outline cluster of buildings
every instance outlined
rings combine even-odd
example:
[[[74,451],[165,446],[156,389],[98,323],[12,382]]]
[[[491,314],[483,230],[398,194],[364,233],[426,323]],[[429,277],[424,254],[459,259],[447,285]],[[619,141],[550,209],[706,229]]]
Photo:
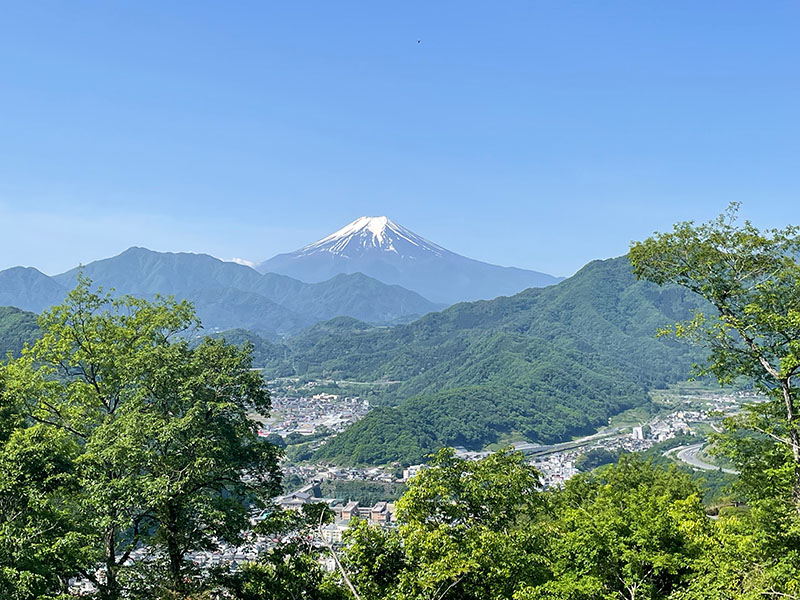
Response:
[[[334,515],[334,521],[321,527],[321,536],[327,541],[333,544],[341,543],[343,535],[354,519],[364,520],[382,527],[392,527],[396,524],[395,505],[389,502],[378,502],[371,506],[362,506],[356,501],[322,498],[314,497],[310,490],[311,484],[300,490],[277,498],[275,501],[277,505],[286,510],[302,510],[303,506],[312,503],[324,503],[330,508]]]
[[[541,480],[542,484],[545,489],[561,486],[578,472],[575,466],[575,461],[579,453],[575,451],[570,452],[556,453],[536,458],[531,461],[541,475]]]
[[[246,546],[238,547],[223,543],[222,542],[216,550],[195,552],[187,554],[186,559],[193,563],[203,571],[207,571],[215,567],[224,566],[231,566],[235,571],[240,565],[250,562],[256,561],[259,555],[267,551],[275,543],[262,536],[254,536]],[[97,587],[87,578],[76,578],[69,581],[69,594],[76,596],[87,596],[94,595],[97,591]],[[136,564],[149,565],[155,558],[150,547],[141,547],[132,551],[125,564],[130,565]],[[102,570],[98,570],[94,575],[102,581],[104,575]]]
[[[402,481],[406,482],[413,477],[417,475],[420,471],[424,469],[429,468],[428,465],[423,464],[419,464],[410,466],[404,469],[402,473]]]
[[[324,481],[371,481],[385,483],[393,483],[399,481],[393,472],[381,467],[368,468],[342,467],[322,465],[318,464],[306,465],[284,465],[283,472],[285,477],[294,475],[305,481],[318,483]]]
[[[276,397],[272,402],[271,417],[262,423],[260,434],[265,436],[274,433],[284,436],[294,433],[305,435],[312,435],[320,429],[325,428],[337,433],[365,416],[369,409],[369,402],[358,397],[349,397],[326,393],[319,393],[309,396]]]
[[[699,411],[686,411],[682,410],[671,414],[661,419],[657,419],[650,422],[649,426],[650,432],[650,436],[654,443],[665,441],[681,434],[689,435],[693,433],[690,423],[698,423],[707,420],[706,413]]]

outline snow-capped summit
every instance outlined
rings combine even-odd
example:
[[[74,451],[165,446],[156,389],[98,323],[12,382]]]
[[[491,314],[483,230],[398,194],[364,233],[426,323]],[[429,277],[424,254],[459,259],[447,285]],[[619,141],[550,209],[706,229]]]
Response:
[[[502,295],[511,295],[529,287],[540,287],[556,283],[561,279],[543,273],[510,267],[502,267],[470,259],[452,252],[422,237],[384,216],[374,217],[363,216],[335,232],[292,253],[278,255],[256,267],[261,272],[274,272],[312,283],[326,280],[338,274],[360,272],[388,284],[398,284],[421,294],[432,301],[450,304],[461,301],[493,298]]]
[[[403,227],[395,223],[385,216],[375,217],[364,216],[357,219],[343,228],[324,238],[306,246],[296,253],[301,256],[307,256],[316,253],[325,252],[351,258],[369,251],[377,250],[391,252],[406,258],[417,258],[420,253],[430,253],[436,256],[442,256],[448,251]]]

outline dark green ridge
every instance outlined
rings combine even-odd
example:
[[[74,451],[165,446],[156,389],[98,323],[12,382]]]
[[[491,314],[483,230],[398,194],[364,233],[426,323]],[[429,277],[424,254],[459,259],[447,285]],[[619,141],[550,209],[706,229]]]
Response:
[[[700,355],[693,349],[673,341],[654,337],[659,327],[685,317],[701,303],[694,295],[677,288],[661,288],[634,279],[626,257],[590,262],[574,276],[552,287],[527,290],[514,296],[457,305],[405,325],[388,328],[313,330],[287,341],[292,354],[273,374],[291,372],[301,377],[366,381],[399,381],[387,387],[377,400],[384,405],[322,447],[316,457],[342,463],[416,462],[441,445],[462,445],[475,450],[498,440],[504,433],[519,432],[531,441],[553,442],[592,431],[621,410],[649,403],[647,391],[686,378]]]

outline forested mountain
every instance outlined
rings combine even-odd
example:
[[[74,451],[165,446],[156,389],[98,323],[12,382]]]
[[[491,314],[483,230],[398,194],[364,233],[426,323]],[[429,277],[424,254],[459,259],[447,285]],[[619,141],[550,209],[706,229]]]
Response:
[[[696,355],[689,347],[654,337],[658,327],[686,316],[700,301],[679,288],[660,288],[634,279],[626,257],[590,263],[570,279],[549,288],[527,290],[515,296],[459,305],[394,328],[326,328],[319,326],[289,341],[291,356],[280,368],[290,367],[300,376],[392,382],[381,399],[384,405],[321,448],[318,457],[346,462],[415,461],[440,445],[463,445],[474,449],[495,441],[505,432],[519,432],[532,441],[551,442],[591,430],[619,411],[648,402],[646,390],[685,378]]]
[[[494,298],[501,295],[511,295],[529,287],[540,287],[557,283],[561,278],[534,271],[485,263],[459,255],[422,237],[382,215],[381,217],[362,217],[330,235],[294,252],[277,255],[257,266],[258,271],[279,273],[310,282],[324,281],[337,274],[360,272],[388,284],[397,284],[415,291],[434,301],[449,304],[462,301]]]
[[[242,346],[249,343],[252,347],[253,364],[259,367],[266,367],[271,373],[282,376],[292,374],[288,359],[290,354],[288,347],[283,344],[270,341],[252,331],[244,329],[231,329],[212,335],[211,337],[224,339],[228,343]]]
[[[646,390],[684,378],[695,355],[687,347],[653,337],[658,327],[687,315],[697,301],[687,292],[634,281],[626,258],[592,262],[571,278],[553,287],[526,290],[514,296],[457,305],[407,324],[381,328],[348,316],[310,325],[341,312],[368,316],[372,321],[389,320],[391,314],[380,293],[390,288],[361,274],[340,276],[319,284],[307,284],[276,274],[261,275],[252,269],[202,255],[157,253],[135,247],[119,256],[87,265],[83,271],[101,286],[146,297],[158,292],[193,299],[206,326],[229,330],[222,334],[232,342],[252,341],[256,362],[269,376],[298,376],[387,382],[374,402],[380,407],[318,451],[321,458],[354,463],[414,462],[441,445],[462,445],[476,449],[514,432],[532,441],[551,442],[592,430],[617,412],[647,402]],[[51,279],[34,270],[15,270],[14,278],[27,277],[52,294],[55,285],[66,291],[78,273],[72,271]],[[415,293],[385,299],[400,313],[412,310]],[[17,350],[26,338],[11,334],[4,337],[6,349]],[[281,345],[264,338],[306,329]],[[364,293],[353,293],[353,283]]]
[[[207,255],[184,253],[160,253],[141,248],[132,248],[117,256],[94,262],[51,278],[33,269],[10,269],[0,273],[0,299],[2,303],[37,312],[63,299],[67,291],[75,286],[79,270],[91,278],[95,284],[114,290],[116,294],[130,294],[147,298],[160,294],[193,301],[206,329],[246,328],[270,337],[293,334],[317,322],[344,315],[375,323],[406,322],[441,307],[406,289],[384,284],[361,274],[340,275],[319,283],[310,284],[272,273],[262,275],[250,267],[220,260]]]
[[[33,342],[40,334],[35,315],[16,308],[0,306],[0,362],[4,360],[9,352],[17,356],[24,344]]]

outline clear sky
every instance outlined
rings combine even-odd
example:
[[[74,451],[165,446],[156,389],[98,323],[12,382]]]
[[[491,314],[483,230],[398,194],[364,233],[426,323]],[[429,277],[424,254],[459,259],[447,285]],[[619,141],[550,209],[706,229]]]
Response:
[[[742,213],[761,227],[800,223],[800,5],[796,2],[490,2],[446,1],[359,2],[47,1],[4,3],[0,29],[0,268],[31,264],[50,274],[139,245],[157,250],[206,252],[222,258],[264,259],[320,238],[362,215],[384,215],[449,249],[480,260],[569,275],[589,260],[624,254],[630,242],[684,219],[705,220],[721,212],[730,201],[742,201]]]

